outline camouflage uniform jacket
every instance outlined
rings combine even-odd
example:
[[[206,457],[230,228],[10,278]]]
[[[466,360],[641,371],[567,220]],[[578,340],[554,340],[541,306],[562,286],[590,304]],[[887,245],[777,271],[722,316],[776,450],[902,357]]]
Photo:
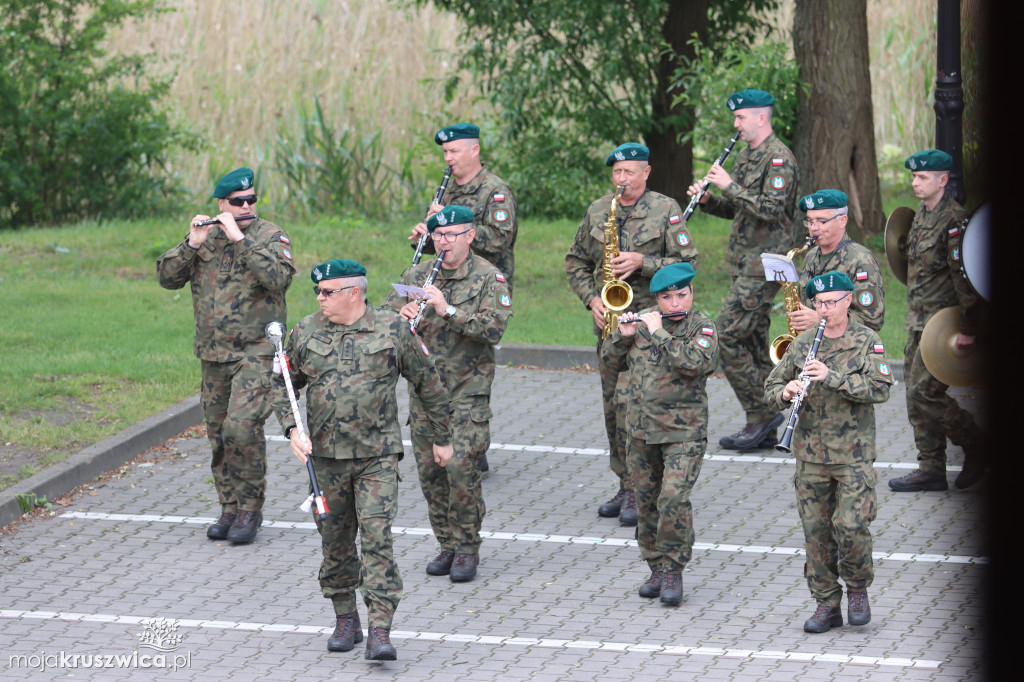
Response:
[[[386,455],[404,455],[397,409],[396,385],[401,375],[415,387],[433,427],[435,444],[446,445],[451,442],[448,396],[425,346],[409,332],[408,322],[392,311],[367,305],[366,313],[351,325],[333,324],[320,311],[305,317],[292,330],[285,349],[290,365],[290,376],[296,392],[307,386],[307,423],[314,456],[338,459],[370,458]],[[274,408],[284,431],[295,425],[282,375],[275,374]]]
[[[458,185],[452,177],[442,199],[442,205],[461,205],[473,211],[475,236],[471,248],[473,252],[483,257],[505,275],[511,293],[515,266],[513,249],[518,229],[517,205],[515,196],[508,184],[485,167],[465,185]],[[436,253],[432,240],[428,240],[423,252]]]
[[[744,148],[737,155],[735,164],[730,174],[732,181],[719,195],[708,193],[708,203],[700,206],[702,210],[712,215],[733,220],[727,256],[730,277],[746,276],[764,278],[763,266],[760,256],[761,252],[787,253],[793,240],[793,220],[797,199],[798,172],[793,153],[772,133],[756,149]]]
[[[977,297],[962,272],[960,257],[960,247],[962,235],[962,222],[967,215],[963,208],[947,195],[943,196],[933,211],[928,211],[922,201],[913,219],[908,239],[907,307],[905,325],[907,331],[922,331],[930,317],[944,307],[961,305],[960,331],[969,335],[976,335],[979,325],[977,317]]]
[[[650,281],[656,272],[665,266],[684,261],[697,265],[698,252],[682,219],[682,210],[674,199],[647,189],[632,207],[618,207],[619,251],[636,252],[643,254],[643,266],[626,280],[633,290],[632,305],[626,310],[635,311],[655,305],[654,295],[650,294]],[[569,285],[587,308],[594,297],[599,296],[604,283],[603,276],[605,229],[613,195],[609,194],[590,204],[565,258],[565,264]],[[595,333],[601,335],[595,324]]]
[[[893,380],[891,367],[885,358],[883,346],[877,334],[868,327],[851,322],[843,336],[834,339],[823,337],[816,357],[830,369],[824,381],[810,383],[801,407],[793,439],[793,452],[798,460],[821,464],[856,464],[873,462],[876,458],[876,430],[873,404],[887,401]],[[800,333],[792,343],[781,360],[772,370],[765,384],[765,400],[783,410],[792,405],[782,401],[782,393],[786,384],[801,373],[817,330],[813,329]]]
[[[663,319],[663,329],[650,333],[642,323],[634,336],[623,336],[618,328],[602,346],[601,353],[606,363],[620,371],[629,368],[629,396],[627,404],[627,422],[630,435],[652,444],[673,443],[707,439],[708,416],[707,378],[718,364],[718,340],[714,320],[695,310],[683,320]],[[641,312],[657,312],[659,308],[653,307]]]
[[[189,282],[191,286],[196,332],[193,352],[199,359],[214,362],[233,362],[248,356],[272,356],[274,351],[264,332],[267,322],[286,320],[286,291],[295,272],[287,234],[271,222],[258,218],[243,228],[244,239],[233,245],[219,227],[214,227],[197,251],[189,247],[186,239],[160,256],[157,262],[157,275],[160,286],[169,289],[179,289]]]
[[[864,325],[877,332],[882,328],[884,321],[884,290],[880,267],[876,259],[869,249],[845,238],[830,254],[822,254],[817,245],[811,247],[806,254],[801,270],[798,290],[801,301],[806,307],[813,307],[806,296],[806,284],[810,279],[827,271],[836,270],[849,276],[854,285],[853,303],[849,309],[850,321]]]
[[[495,346],[500,342],[512,313],[512,304],[504,275],[482,257],[470,253],[467,259],[455,270],[441,269],[434,283],[442,292],[448,304],[456,307],[456,314],[447,320],[436,313],[431,305],[426,306],[416,334],[430,350],[439,373],[452,401],[471,396],[489,396],[495,373]],[[434,263],[431,259],[409,268],[403,274],[401,283],[421,287]],[[409,301],[392,291],[387,302],[397,311]]]

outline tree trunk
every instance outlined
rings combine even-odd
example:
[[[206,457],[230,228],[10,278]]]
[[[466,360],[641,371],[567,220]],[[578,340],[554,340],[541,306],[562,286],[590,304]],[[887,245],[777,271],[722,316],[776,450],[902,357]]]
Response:
[[[673,96],[668,91],[677,63],[667,54],[661,56],[657,77],[657,84],[652,97],[652,120],[657,125],[644,134],[644,142],[650,149],[650,162],[652,169],[648,184],[650,188],[675,199],[683,204],[687,203],[686,190],[693,181],[693,151],[691,142],[679,143],[679,136],[686,131],[677,126],[657,127],[658,122],[677,116],[681,113],[688,113],[689,126],[693,125],[693,112],[680,107],[671,107]],[[706,39],[709,0],[670,0],[665,21],[662,28],[663,37],[672,48],[673,53],[693,58],[694,53],[687,41],[694,32],[702,41]]]
[[[848,228],[851,237],[859,241],[884,230],[885,216],[882,208],[876,158],[869,67],[866,0],[850,0],[843,2],[821,2],[817,0],[796,0],[792,30],[795,58],[801,69],[801,79],[809,84],[809,91],[800,93],[794,152],[800,169],[800,192],[804,196],[820,189],[840,189],[848,194],[851,219]]]

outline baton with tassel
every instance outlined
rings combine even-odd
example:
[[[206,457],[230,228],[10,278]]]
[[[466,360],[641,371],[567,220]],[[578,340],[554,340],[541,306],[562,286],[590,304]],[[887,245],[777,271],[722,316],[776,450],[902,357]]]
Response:
[[[267,337],[274,346],[277,359],[285,384],[291,408],[296,424],[294,428],[298,429],[300,434],[304,433],[302,422],[290,376],[289,360],[283,350],[282,341],[284,328],[281,323],[274,321],[267,324],[265,331]],[[311,456],[306,456],[306,465],[311,485],[312,493],[300,506],[301,511],[308,512],[312,509],[312,505],[315,501],[318,516],[322,520],[326,520],[328,511],[324,495],[318,484],[313,463]]]

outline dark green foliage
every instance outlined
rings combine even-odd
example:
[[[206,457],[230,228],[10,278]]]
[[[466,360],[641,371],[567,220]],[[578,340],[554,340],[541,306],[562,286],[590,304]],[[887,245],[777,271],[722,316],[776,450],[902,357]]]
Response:
[[[197,144],[196,137],[171,121],[158,104],[168,91],[168,81],[147,79],[144,72],[145,60],[137,56],[109,56],[101,48],[108,31],[130,17],[139,17],[154,11],[154,0],[0,0],[0,227],[55,223],[91,217],[132,217],[163,211],[181,190],[163,167],[168,150],[180,144],[190,148]]]

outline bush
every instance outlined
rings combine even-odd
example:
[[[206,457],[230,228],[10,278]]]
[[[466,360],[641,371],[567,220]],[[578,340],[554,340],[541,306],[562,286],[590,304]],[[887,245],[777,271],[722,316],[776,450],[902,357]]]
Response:
[[[169,81],[146,79],[144,58],[136,56],[108,56],[101,46],[109,30],[131,17],[141,17],[156,11],[153,0],[0,0],[0,227],[48,224],[98,217],[130,217],[162,212],[182,190],[167,173],[163,160],[173,147],[197,148],[198,137],[171,122],[158,103],[168,93]]]

